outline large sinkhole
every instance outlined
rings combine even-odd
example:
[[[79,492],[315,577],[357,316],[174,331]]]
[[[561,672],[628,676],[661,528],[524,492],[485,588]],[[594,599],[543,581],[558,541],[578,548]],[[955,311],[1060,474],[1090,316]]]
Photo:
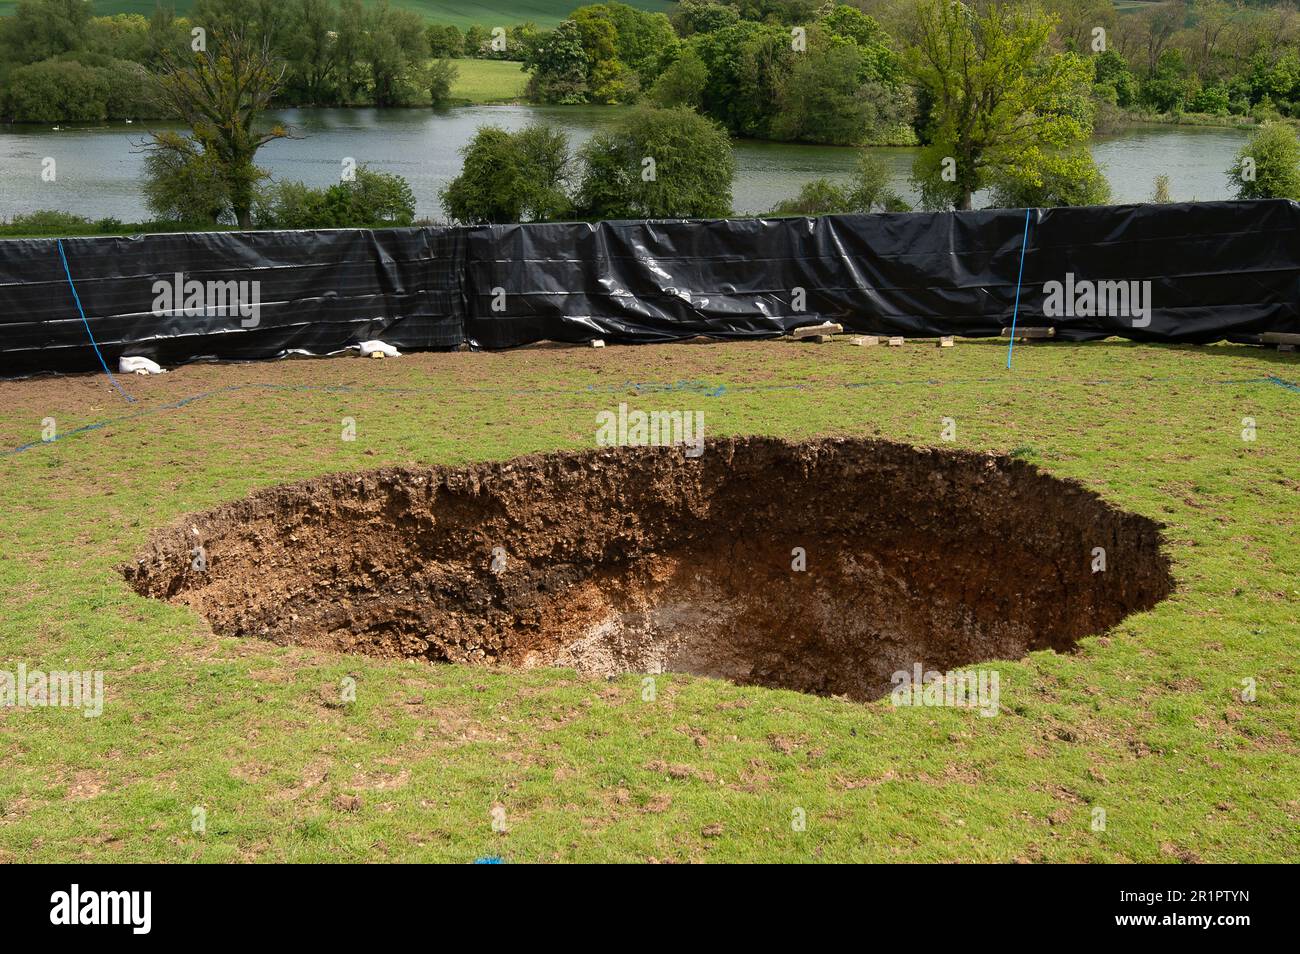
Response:
[[[123,570],[138,593],[192,606],[220,633],[381,656],[523,667],[563,665],[591,675],[675,671],[865,701],[888,693],[891,674],[916,664],[941,671],[992,658],[1014,659],[1038,649],[1070,650],[1080,637],[1104,632],[1130,613],[1149,608],[1170,593],[1172,582],[1157,523],[1114,507],[1076,483],[1051,477],[1023,460],[857,439],[823,439],[800,443],[751,437],[712,440],[696,459],[675,448],[626,448],[535,456],[463,467],[395,468],[339,475],[262,490],[242,501],[184,518],[154,535],[148,552]]]

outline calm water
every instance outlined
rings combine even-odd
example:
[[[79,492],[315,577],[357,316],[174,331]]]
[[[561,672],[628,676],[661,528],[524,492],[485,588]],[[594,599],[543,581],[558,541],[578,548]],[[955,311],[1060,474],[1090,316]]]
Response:
[[[276,178],[296,179],[318,187],[337,181],[344,156],[408,178],[415,192],[419,217],[441,219],[438,191],[460,171],[459,150],[481,125],[492,124],[515,130],[541,118],[566,130],[575,148],[596,130],[618,119],[618,109],[598,107],[538,107],[506,105],[455,108],[447,110],[304,109],[279,111],[275,117],[291,125],[301,139],[272,142],[259,153],[258,162]],[[64,126],[57,131],[47,126],[0,126],[0,218],[38,209],[61,209],[94,218],[113,216],[127,222],[149,219],[138,189],[143,157],[137,145],[147,128],[162,128],[166,123]],[[1093,153],[1105,170],[1117,202],[1148,200],[1156,174],[1168,174],[1175,200],[1229,198],[1226,170],[1247,134],[1242,131],[1193,127],[1156,126],[1125,129],[1124,134],[1094,142]],[[798,192],[801,184],[819,177],[843,180],[853,169],[856,151],[850,148],[766,143],[746,141],[736,144],[737,173],[733,200],[737,212],[762,212]],[[914,200],[906,179],[915,150],[894,148],[878,150],[893,172],[896,190]],[[45,156],[57,160],[57,181],[43,183],[40,173]]]

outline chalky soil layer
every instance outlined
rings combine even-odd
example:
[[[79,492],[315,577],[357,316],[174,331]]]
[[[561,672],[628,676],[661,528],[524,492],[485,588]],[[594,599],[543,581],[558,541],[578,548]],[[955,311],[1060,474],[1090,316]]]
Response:
[[[821,439],[800,443],[744,437],[712,440],[694,460],[677,448],[623,448],[539,456],[462,467],[394,468],[331,476],[259,491],[242,501],[186,517],[154,534],[148,552],[122,570],[138,593],[192,606],[218,633],[380,656],[519,667],[564,666],[592,675],[674,671],[860,700],[886,695],[897,670],[943,670],[1047,648],[1067,652],[1082,636],[1104,632],[1132,612],[1148,609],[1169,594],[1173,584],[1157,523],[1113,507],[1091,491],[1010,458],[857,439]],[[1097,547],[1105,549],[1106,570],[1093,572]],[[195,569],[199,545],[207,565]]]

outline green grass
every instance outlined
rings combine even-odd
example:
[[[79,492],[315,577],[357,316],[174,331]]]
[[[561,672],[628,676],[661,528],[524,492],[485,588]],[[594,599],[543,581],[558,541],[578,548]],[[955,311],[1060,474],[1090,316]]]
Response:
[[[125,406],[100,375],[1,384],[0,448],[39,440],[43,418],[54,417],[65,438],[0,458],[0,668],[104,669],[107,703],[98,720],[70,710],[0,710],[0,861],[466,860],[496,854],[508,860],[1259,861],[1300,855],[1300,394],[1267,379],[1300,380],[1300,361],[1260,349],[1097,343],[1018,347],[1014,372],[1005,371],[1003,345],[959,341],[956,348],[867,349],[768,342],[422,355],[380,362],[345,359],[181,368],[161,377],[123,381],[137,403]],[[135,596],[115,570],[143,548],[152,528],[278,482],[393,463],[463,462],[594,444],[594,414],[623,400],[643,409],[704,409],[708,433],[863,434],[940,447],[941,417],[957,419],[959,447],[1015,453],[1060,476],[1080,479],[1116,504],[1163,521],[1179,587],[1173,597],[1065,656],[1046,651],[1000,664],[1002,714],[990,720],[969,711],[865,705],[675,675],[660,677],[657,702],[642,702],[638,677],[595,682],[561,670],[509,672],[345,656],[213,635],[203,618],[184,608]],[[339,705],[337,686],[349,674],[358,682],[356,703]],[[192,808],[207,810],[207,834],[191,833]],[[357,441],[340,441],[341,417],[357,419]],[[492,806],[504,806],[508,831],[491,830]],[[1106,809],[1107,831],[1091,830],[1092,808]],[[1258,439],[1242,441],[1242,417],[1255,418]],[[264,385],[350,385],[351,392]],[[1239,698],[1245,678],[1258,684],[1255,702]],[[805,810],[806,831],[791,830],[793,810]],[[74,435],[72,428],[112,418],[119,421]],[[177,408],[176,400],[238,384]],[[660,393],[633,384],[679,384]]]
[[[454,61],[459,74],[452,90],[452,96],[457,100],[475,104],[509,102],[522,99],[529,75],[523,70],[523,65],[517,62],[473,59],[459,59]]]
[[[542,27],[553,27],[566,18],[571,11],[584,4],[584,0],[491,0],[487,2],[465,3],[458,0],[391,0],[392,7],[413,10],[433,22],[452,24],[462,28],[476,24],[488,27],[532,22]],[[157,6],[157,0],[94,0],[94,14],[100,16],[129,12],[149,17]],[[649,11],[667,11],[671,5],[670,0],[626,0],[630,6]],[[193,0],[175,0],[174,7],[179,16],[186,14],[193,7]],[[0,0],[0,15],[9,15],[16,5],[16,0]],[[368,6],[374,0],[365,0]]]

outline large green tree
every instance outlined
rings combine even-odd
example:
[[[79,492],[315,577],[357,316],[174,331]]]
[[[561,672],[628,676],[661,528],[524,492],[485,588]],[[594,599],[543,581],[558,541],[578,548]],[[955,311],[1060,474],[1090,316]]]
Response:
[[[386,0],[366,10],[366,42],[363,47],[371,85],[373,102],[377,106],[405,105],[423,100],[427,77],[424,71],[428,50],[423,20],[412,11],[390,8]]]
[[[546,103],[573,104],[586,102],[590,90],[589,73],[592,65],[584,46],[584,35],[578,24],[573,19],[567,19],[530,47],[525,56],[525,66],[532,74],[527,88],[530,99]]]
[[[180,166],[200,156],[207,170],[215,169],[215,176],[223,185],[233,218],[241,227],[250,228],[254,187],[264,174],[253,164],[256,153],[266,143],[289,135],[281,125],[268,125],[261,117],[281,84],[284,69],[272,57],[269,38],[253,39],[240,32],[208,34],[206,48],[186,55],[166,54],[158,79],[159,98],[168,116],[185,123],[191,131],[182,148],[164,134],[152,134],[145,146],[152,152],[170,155]]]
[[[444,209],[451,220],[464,224],[509,223],[527,221],[549,221],[570,215],[572,208],[567,193],[572,161],[567,138],[561,130],[538,124],[515,133],[493,126],[481,127],[462,152],[464,159],[462,172],[440,193]]]
[[[1002,183],[1015,183],[1019,188],[1042,187],[1046,173],[1067,175],[1091,162],[1084,149],[1092,128],[1092,105],[1088,95],[1094,73],[1089,62],[1076,54],[1054,54],[1048,44],[1054,21],[1033,4],[976,5],[953,0],[926,0],[918,10],[915,46],[908,51],[908,67],[930,103],[929,143],[913,165],[913,179],[928,207],[971,209],[974,192]]]
[[[613,129],[596,133],[579,154],[584,168],[576,202],[580,212],[591,219],[722,217],[730,214],[735,165],[730,138],[721,126],[687,108],[661,109],[640,106],[622,119]]]

